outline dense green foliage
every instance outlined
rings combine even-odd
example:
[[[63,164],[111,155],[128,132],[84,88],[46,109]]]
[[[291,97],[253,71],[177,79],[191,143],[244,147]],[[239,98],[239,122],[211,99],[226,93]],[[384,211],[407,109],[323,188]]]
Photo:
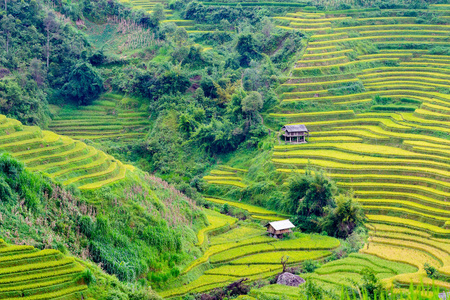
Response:
[[[89,104],[92,99],[96,99],[103,88],[103,80],[89,64],[98,65],[105,60],[101,51],[95,51],[85,35],[78,29],[83,29],[83,23],[77,23],[77,28],[69,20],[78,21],[84,18],[94,21],[106,21],[108,17],[115,16],[134,21],[145,26],[155,27],[159,22],[144,12],[135,11],[117,2],[104,0],[92,1],[52,1],[34,0],[32,1],[5,1],[7,8],[3,4],[0,8],[0,40],[0,95],[0,113],[14,117],[26,124],[35,124],[44,125],[48,124],[49,118],[48,103],[62,104],[66,102],[73,102],[84,105]],[[52,10],[47,9],[47,5],[53,5],[59,14]]]
[[[289,178],[289,191],[285,201],[285,211],[295,216],[294,223],[307,232],[325,232],[333,236],[341,238],[347,238],[356,228],[364,226],[365,218],[363,210],[359,203],[354,199],[352,194],[338,194],[335,182],[326,176],[323,171],[314,172],[308,170],[302,175],[295,173]]]

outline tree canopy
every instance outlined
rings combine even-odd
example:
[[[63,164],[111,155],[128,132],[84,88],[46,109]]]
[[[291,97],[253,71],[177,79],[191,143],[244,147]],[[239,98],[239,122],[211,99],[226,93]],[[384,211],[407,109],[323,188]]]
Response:
[[[94,100],[103,92],[103,81],[99,74],[89,63],[83,62],[76,66],[74,70],[70,73],[69,77],[69,81],[63,86],[63,91],[66,97],[80,105],[86,105],[90,104]]]

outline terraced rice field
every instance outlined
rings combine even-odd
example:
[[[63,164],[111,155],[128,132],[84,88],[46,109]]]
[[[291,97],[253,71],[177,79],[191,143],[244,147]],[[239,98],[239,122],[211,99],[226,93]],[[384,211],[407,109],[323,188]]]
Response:
[[[222,205],[226,204],[230,206],[245,210],[246,211],[250,214],[252,218],[259,220],[263,220],[272,221],[282,220],[286,219],[286,216],[282,217],[283,216],[278,216],[275,212],[256,206],[243,203],[239,202],[225,200],[216,198],[206,197],[205,198],[205,199],[214,203]]]
[[[102,141],[109,140],[132,141],[144,138],[148,131],[150,126],[147,112],[134,108],[127,108],[121,104],[122,96],[105,94],[100,100],[96,101],[91,105],[79,108],[68,106],[64,107],[53,119],[49,127],[50,130],[77,140],[85,140]]]
[[[276,163],[279,172],[302,172],[307,165],[322,168],[336,181],[341,189],[352,189],[367,213],[372,237],[362,252],[393,261],[408,264],[417,268],[403,273],[382,272],[386,282],[395,282],[407,286],[409,282],[431,284],[431,280],[424,275],[423,264],[428,262],[446,275],[450,267],[450,172],[449,148],[450,144],[450,95],[450,56],[432,53],[431,48],[450,46],[449,24],[444,22],[433,24],[416,24],[416,18],[402,16],[398,12],[383,10],[384,17],[367,12],[352,14],[338,13],[291,13],[275,19],[290,23],[283,28],[305,30],[310,36],[308,46],[292,71],[292,75],[280,88],[282,103],[269,117],[275,122],[287,124],[305,124],[310,131],[309,144],[291,146],[281,143],[274,147],[272,161]],[[430,8],[448,22],[449,7]],[[389,98],[394,104],[386,105],[373,100],[378,96]],[[327,111],[313,111],[313,106],[328,107]],[[313,278],[325,278],[320,269]],[[436,282],[439,286],[448,288],[450,283]],[[309,107],[308,112],[301,111],[300,107]],[[361,87],[355,92],[351,92],[357,86]],[[335,275],[330,273],[330,283]],[[360,113],[361,109],[370,112]]]
[[[271,276],[279,272],[281,268],[280,261],[282,257],[289,256],[289,264],[297,264],[305,260],[316,259],[321,259],[331,255],[331,250],[339,246],[339,241],[331,237],[317,235],[299,234],[295,239],[279,240],[267,236],[265,229],[243,225],[235,225],[219,235],[211,235],[207,242],[201,236],[204,232],[199,232],[199,243],[201,242],[204,249],[203,255],[184,269],[182,274],[187,274],[209,263],[211,267],[205,271],[200,277],[191,280],[186,284],[161,292],[160,295],[166,298],[177,297],[189,293],[207,291],[217,287],[224,286],[243,277],[247,277],[252,281]],[[210,211],[206,211],[211,228],[223,228],[224,224],[233,225],[233,218]]]
[[[135,9],[143,10],[149,13],[152,13],[155,6],[160,2],[163,6],[164,5],[168,2],[164,0],[120,0],[120,2],[129,5]],[[170,10],[166,10],[166,15],[169,14],[169,17],[172,11]]]
[[[243,182],[242,174],[246,174],[247,170],[238,169],[234,169],[227,166],[219,166],[218,169],[212,170],[209,175],[202,177],[208,184],[219,185],[232,186],[240,188],[244,188],[248,186]]]
[[[37,127],[24,126],[18,121],[7,118],[3,115],[0,115],[0,151],[10,152],[12,156],[25,163],[26,167],[30,170],[43,172],[52,178],[62,182],[67,185],[72,184],[82,189],[94,189],[120,180],[126,177],[126,173],[134,170],[134,166],[126,165],[109,155],[90,146],[87,146],[84,142],[75,140],[65,136],[61,136],[50,131],[44,131]]]
[[[32,246],[20,245],[7,245],[4,241],[0,239],[0,299],[43,299],[80,299],[82,292],[89,287],[81,283],[79,277],[84,268],[71,257],[66,257],[60,252],[56,250],[50,249],[39,251]]]
[[[323,265],[312,273],[306,275],[304,279],[310,279],[326,289],[331,290],[338,291],[341,289],[342,285],[350,287],[354,286],[353,280],[360,283],[361,277],[361,271],[367,268],[373,270],[377,278],[383,281],[388,281],[392,278],[398,275],[408,273],[413,273],[417,271],[417,268],[405,263],[392,262],[388,260],[380,258],[376,256],[358,253],[353,253],[346,258],[330,262]]]
[[[162,21],[162,23],[169,22],[175,23],[179,27],[185,28],[187,32],[191,35],[209,33],[215,32],[208,27],[206,31],[202,25],[191,20],[177,19],[172,15],[173,11],[169,9],[165,9],[165,15],[166,19]],[[153,13],[155,5],[159,3],[167,8],[169,1],[163,0],[118,0],[121,2],[132,7],[134,9],[147,11],[145,12],[149,13]],[[203,51],[206,51],[212,49],[209,47],[203,47]]]

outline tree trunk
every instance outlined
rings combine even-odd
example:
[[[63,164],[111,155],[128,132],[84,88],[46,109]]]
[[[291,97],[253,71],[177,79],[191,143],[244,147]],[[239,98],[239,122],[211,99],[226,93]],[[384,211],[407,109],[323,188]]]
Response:
[[[46,61],[47,71],[48,73],[49,63],[50,47],[50,37],[49,30],[47,30],[47,45],[46,49],[47,47],[46,55],[47,53],[46,57]]]
[[[7,0],[5,0],[5,15],[7,15]]]
[[[8,55],[9,51],[9,42],[10,34],[8,30],[6,33],[6,52]]]

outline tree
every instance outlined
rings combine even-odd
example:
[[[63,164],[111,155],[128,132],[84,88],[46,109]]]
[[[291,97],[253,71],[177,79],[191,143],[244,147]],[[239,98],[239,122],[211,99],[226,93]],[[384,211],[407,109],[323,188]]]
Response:
[[[178,27],[175,32],[173,38],[175,42],[178,46],[185,44],[189,37],[187,32],[185,28],[181,27]]]
[[[256,118],[257,122],[257,123],[261,122],[261,118],[258,112],[262,109],[263,105],[263,100],[261,94],[255,91],[250,92],[242,101],[242,112],[247,113],[250,126],[252,125],[252,119]]]
[[[45,79],[45,72],[42,67],[42,62],[39,60],[35,58],[33,58],[30,63],[30,65],[29,70],[32,77],[35,81],[40,88],[44,83]]]
[[[6,54],[10,53],[9,52],[10,42],[12,33],[14,32],[16,28],[15,23],[15,19],[13,16],[9,15],[10,16],[6,15],[1,19],[0,24],[1,32],[3,33],[6,39]],[[5,4],[6,6],[6,1]]]
[[[339,238],[346,238],[358,227],[363,225],[366,219],[364,213],[363,209],[359,203],[353,198],[353,194],[345,195],[347,194],[340,194],[336,199],[336,207],[333,209],[328,209],[324,218],[321,223],[322,230],[327,232],[329,234]]]
[[[56,35],[59,28],[59,25],[56,20],[53,12],[49,12],[47,16],[44,20],[44,26],[47,37],[45,52],[46,52],[46,61],[47,71],[49,67],[50,49],[50,42]]]
[[[283,206],[286,213],[292,214],[296,214],[301,201],[304,197],[308,188],[309,188],[311,177],[308,170],[305,175],[301,175],[295,172],[288,180],[288,186],[289,188],[287,198]]]
[[[237,52],[240,54],[240,62],[241,66],[245,67],[249,66],[251,60],[254,59],[259,59],[261,55],[260,54],[257,50],[256,40],[254,38],[252,34],[243,34],[239,36],[238,41],[236,47]]]
[[[247,113],[253,113],[258,112],[262,109],[263,105],[263,100],[261,94],[255,91],[251,91],[242,101],[242,110]]]
[[[164,7],[161,3],[157,3],[154,7],[152,13],[153,18],[157,20],[159,24],[159,22],[165,19],[165,16]]]
[[[337,192],[337,188],[334,182],[321,171],[316,171],[315,173],[308,172],[300,178],[296,180],[297,184],[290,184],[289,201],[294,202],[291,206],[292,207],[298,206],[294,222],[303,230],[309,232],[317,232],[320,228],[319,224],[321,219],[325,216],[328,207],[335,208],[334,196]]]
[[[73,71],[69,74],[69,78],[67,83],[62,88],[63,92],[70,100],[75,101],[80,105],[87,105],[97,98],[103,91],[103,81],[98,72],[89,64],[84,62],[77,65]]]
[[[380,295],[382,291],[382,285],[380,281],[376,276],[375,272],[371,269],[367,267],[360,272],[362,276],[361,280],[361,284],[357,285],[358,290],[363,293],[367,293],[367,295],[369,299],[376,299],[376,295]]]

